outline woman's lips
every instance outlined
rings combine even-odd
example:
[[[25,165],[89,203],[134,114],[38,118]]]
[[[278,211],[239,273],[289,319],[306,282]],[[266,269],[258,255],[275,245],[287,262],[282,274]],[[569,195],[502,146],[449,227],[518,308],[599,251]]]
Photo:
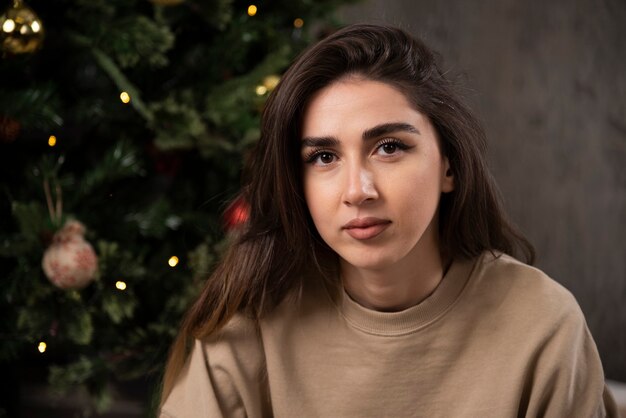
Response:
[[[342,226],[348,235],[357,240],[365,240],[373,238],[377,236],[385,230],[391,223],[391,221],[378,218],[369,217],[365,218],[356,218]]]

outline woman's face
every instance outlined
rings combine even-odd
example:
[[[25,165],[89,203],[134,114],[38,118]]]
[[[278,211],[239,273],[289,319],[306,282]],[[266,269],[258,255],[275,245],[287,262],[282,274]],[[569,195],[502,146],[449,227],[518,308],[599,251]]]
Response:
[[[333,83],[316,94],[310,102],[304,115],[301,145],[305,199],[316,228],[323,239],[340,257],[343,262],[360,269],[381,270],[407,259],[418,260],[438,253],[437,224],[437,211],[441,193],[450,191],[454,188],[452,176],[446,176],[449,161],[441,155],[435,130],[428,119],[409,104],[405,96],[389,84],[360,78],[346,78]]]

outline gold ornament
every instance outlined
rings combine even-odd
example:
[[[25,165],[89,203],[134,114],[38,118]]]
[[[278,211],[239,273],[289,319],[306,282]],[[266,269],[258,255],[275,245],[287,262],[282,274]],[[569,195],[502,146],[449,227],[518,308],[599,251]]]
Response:
[[[150,0],[153,4],[163,6],[174,6],[182,3],[185,0]]]
[[[41,45],[44,37],[44,29],[41,21],[34,11],[28,7],[20,0],[13,0],[13,6],[6,10],[0,17],[0,41],[2,49],[5,53],[16,54],[31,53],[38,49]]]

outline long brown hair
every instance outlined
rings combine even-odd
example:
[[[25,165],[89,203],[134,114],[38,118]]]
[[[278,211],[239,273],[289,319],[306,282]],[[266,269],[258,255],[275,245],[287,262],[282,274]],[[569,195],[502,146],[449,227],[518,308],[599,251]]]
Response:
[[[250,215],[244,230],[234,241],[184,319],[180,333],[172,348],[163,382],[163,400],[170,391],[186,359],[189,342],[195,338],[203,338],[223,327],[235,313],[240,312],[257,319],[277,305],[287,293],[299,288],[303,271],[318,270],[322,279],[331,280],[333,276],[324,273],[332,270],[337,258],[319,236],[311,220],[303,195],[301,174],[300,137],[301,122],[308,102],[315,93],[342,77],[354,74],[398,87],[419,111],[428,117],[438,133],[443,155],[448,157],[455,182],[455,190],[442,196],[439,211],[441,253],[446,258],[472,258],[485,250],[500,251],[511,254],[519,250],[525,260],[532,263],[535,254],[532,246],[507,220],[499,200],[497,190],[485,162],[485,134],[480,124],[460,98],[437,64],[436,55],[420,41],[400,29],[384,26],[360,24],[346,27],[327,37],[301,54],[286,72],[268,100],[262,116],[261,137],[245,169],[242,197],[250,207]]]

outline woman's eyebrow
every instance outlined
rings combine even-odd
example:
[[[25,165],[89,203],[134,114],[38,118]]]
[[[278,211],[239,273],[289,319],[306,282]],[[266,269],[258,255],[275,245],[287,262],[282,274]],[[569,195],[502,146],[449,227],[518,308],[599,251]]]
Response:
[[[329,136],[322,137],[306,137],[302,138],[301,143],[301,148],[308,147],[313,147],[317,148],[328,147],[335,147],[339,145],[339,141],[335,137]]]
[[[375,126],[364,131],[362,137],[364,141],[375,139],[387,135],[398,132],[406,132],[420,134],[419,130],[411,124],[402,122],[395,122],[391,123],[386,123]],[[325,136],[321,137],[304,137],[301,141],[301,147],[313,147],[317,148],[328,147],[334,147],[339,146],[340,141],[336,138],[332,136]]]
[[[362,136],[364,141],[374,139],[397,132],[407,132],[411,133],[420,134],[419,130],[411,124],[403,122],[396,122],[392,123],[384,123],[368,129],[364,132]]]

